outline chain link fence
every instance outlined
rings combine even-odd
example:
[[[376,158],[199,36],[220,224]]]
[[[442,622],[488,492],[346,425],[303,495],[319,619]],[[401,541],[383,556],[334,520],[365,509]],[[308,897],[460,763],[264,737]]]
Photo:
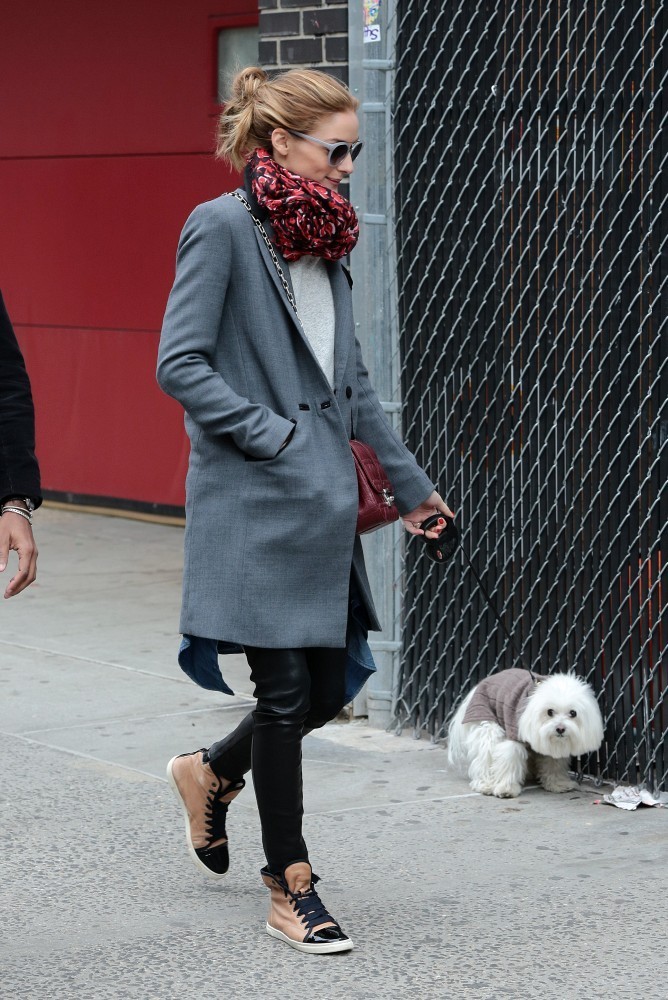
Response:
[[[394,189],[404,438],[457,511],[463,541],[526,661],[540,672],[572,669],[592,682],[606,720],[605,743],[584,769],[599,777],[665,787],[668,771],[668,667],[664,655],[666,573],[662,563],[668,412],[660,384],[665,375],[666,192],[664,3],[659,0],[488,2],[398,0],[395,10]],[[395,708],[396,723],[441,738],[458,700],[483,676],[517,662],[461,555],[444,570],[433,567],[416,544],[407,546],[403,569],[402,651]]]

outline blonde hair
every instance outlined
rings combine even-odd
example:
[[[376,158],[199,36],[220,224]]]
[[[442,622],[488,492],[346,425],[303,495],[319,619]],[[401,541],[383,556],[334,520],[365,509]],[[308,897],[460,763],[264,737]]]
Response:
[[[248,157],[259,147],[271,153],[271,134],[274,128],[284,128],[309,133],[323,117],[341,112],[358,110],[359,102],[342,83],[325,73],[317,70],[287,70],[271,79],[260,67],[247,67],[237,74],[232,81],[231,94],[218,121],[216,156],[226,161],[236,169],[242,169]]]

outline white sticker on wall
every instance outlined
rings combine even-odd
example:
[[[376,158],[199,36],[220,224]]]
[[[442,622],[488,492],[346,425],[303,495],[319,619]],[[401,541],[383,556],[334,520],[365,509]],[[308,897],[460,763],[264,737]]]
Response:
[[[380,42],[381,38],[381,31],[379,22],[380,18],[380,6],[381,0],[364,0],[363,10],[364,12],[364,43]]]

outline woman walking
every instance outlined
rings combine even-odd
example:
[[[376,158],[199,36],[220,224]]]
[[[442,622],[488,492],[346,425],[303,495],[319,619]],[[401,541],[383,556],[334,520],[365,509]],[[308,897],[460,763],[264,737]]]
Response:
[[[244,171],[244,188],[197,207],[186,223],[179,243],[175,281],[167,306],[159,350],[158,381],[184,407],[191,448],[187,485],[181,664],[200,684],[227,690],[217,667],[218,650],[244,649],[258,705],[236,730],[214,746],[179,755],[169,762],[167,774],[185,814],[187,843],[197,867],[212,877],[224,876],[229,863],[225,822],[228,805],[244,786],[243,775],[252,769],[267,864],[260,873],[271,894],[267,931],[300,951],[322,953],[350,950],[352,943],[319,899],[302,830],[302,735],[334,718],[374,668],[365,639],[369,629],[379,630],[356,528],[358,489],[349,440],[353,436],[373,446],[388,473],[407,531],[421,535],[420,522],[434,513],[452,514],[390,426],[371,386],[354,335],[349,277],[340,262],[357,244],[358,226],[353,207],[338,191],[360,150],[356,100],[341,83],[319,71],[291,70],[270,80],[260,68],[249,68],[238,74],[218,127],[218,155]]]

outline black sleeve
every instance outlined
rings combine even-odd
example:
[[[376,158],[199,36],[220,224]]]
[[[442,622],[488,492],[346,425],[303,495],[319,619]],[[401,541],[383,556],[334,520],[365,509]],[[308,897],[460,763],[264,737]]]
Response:
[[[41,501],[41,489],[39,468],[35,455],[35,441],[34,410],[30,384],[25,364],[0,292],[0,500],[9,497],[30,497],[37,507]]]

